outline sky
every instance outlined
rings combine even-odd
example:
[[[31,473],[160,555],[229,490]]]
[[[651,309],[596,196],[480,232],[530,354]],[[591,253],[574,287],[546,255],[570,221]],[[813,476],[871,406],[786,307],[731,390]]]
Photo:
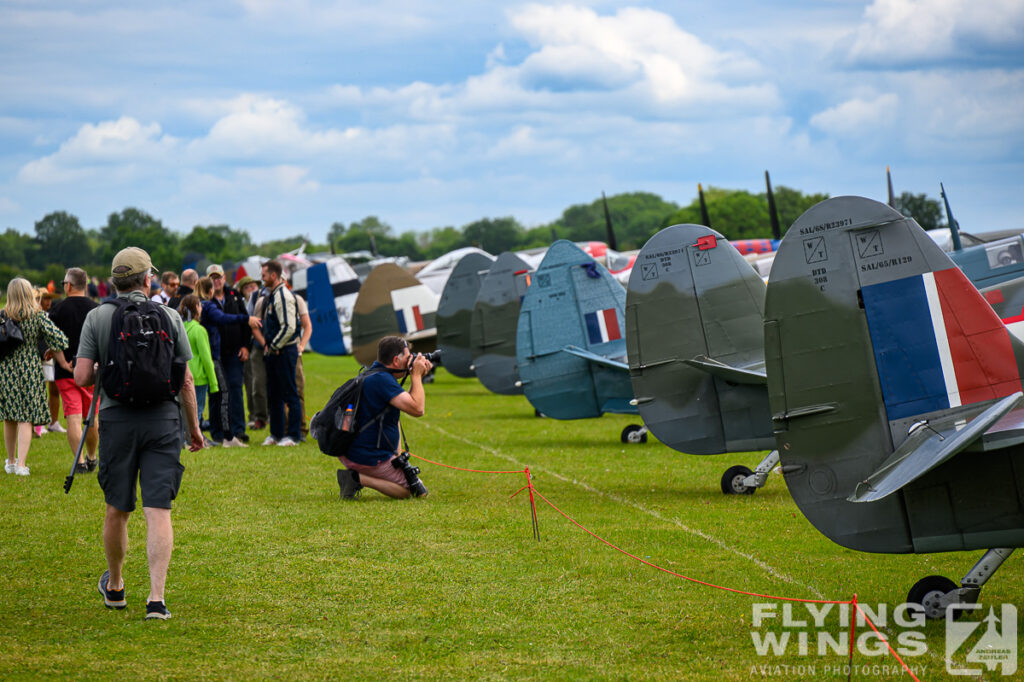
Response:
[[[566,207],[621,192],[646,191],[685,206],[696,196],[696,184],[761,192],[766,169],[774,182],[808,193],[853,194],[886,200],[885,167],[891,165],[895,189],[937,197],[944,182],[956,218],[965,231],[1024,228],[1024,3],[1020,0],[751,0],[569,3],[274,0],[198,1],[0,0],[0,226],[34,234],[34,223],[53,210],[70,211],[87,228],[102,227],[110,214],[134,205],[184,235],[196,225],[226,224],[247,231],[256,242],[302,234],[322,243],[330,226],[375,215],[398,232],[464,225],[480,218],[513,216],[528,227],[556,220]]]

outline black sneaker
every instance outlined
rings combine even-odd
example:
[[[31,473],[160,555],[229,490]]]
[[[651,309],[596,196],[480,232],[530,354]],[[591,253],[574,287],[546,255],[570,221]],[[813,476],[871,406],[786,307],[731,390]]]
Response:
[[[99,592],[103,595],[105,606],[108,608],[120,610],[126,608],[125,590],[123,587],[119,590],[110,590],[106,588],[109,580],[109,569],[100,576],[98,587]]]
[[[358,495],[363,486],[359,481],[358,473],[354,471],[346,469],[341,469],[337,471],[337,479],[339,486],[341,499],[355,499]]]
[[[244,443],[249,443],[250,439],[250,435],[243,433],[237,435],[234,437]]]
[[[92,472],[95,471],[98,465],[98,458],[86,458],[86,464],[88,472]]]
[[[145,619],[155,619],[166,620],[171,618],[171,614],[166,607],[163,601],[149,601],[146,605],[146,614]]]

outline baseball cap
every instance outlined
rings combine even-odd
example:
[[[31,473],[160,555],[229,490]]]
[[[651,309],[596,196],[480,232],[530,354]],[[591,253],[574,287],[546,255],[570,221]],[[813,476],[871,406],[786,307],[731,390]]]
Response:
[[[113,278],[124,278],[143,273],[158,274],[153,267],[149,254],[143,249],[136,247],[127,247],[116,254],[112,263],[111,274]]]
[[[207,267],[206,271],[206,275],[209,276],[213,274],[217,274],[224,275],[224,271],[221,265],[216,264],[212,264]]]

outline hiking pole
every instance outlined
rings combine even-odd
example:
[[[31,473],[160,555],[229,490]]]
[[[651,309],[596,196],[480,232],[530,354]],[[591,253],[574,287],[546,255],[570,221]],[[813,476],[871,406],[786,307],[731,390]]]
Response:
[[[97,372],[94,384],[94,393],[92,403],[87,418],[83,424],[81,438],[75,453],[69,474],[66,478],[64,484],[64,489],[65,495],[69,493],[73,483],[76,470],[86,439],[88,432],[91,427],[96,415],[100,394],[99,372]]]

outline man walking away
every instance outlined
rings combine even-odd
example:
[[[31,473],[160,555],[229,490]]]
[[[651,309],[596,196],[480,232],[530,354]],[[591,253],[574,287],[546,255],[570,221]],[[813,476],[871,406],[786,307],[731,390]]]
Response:
[[[75,382],[72,369],[86,315],[99,305],[87,296],[88,277],[83,269],[74,267],[67,270],[62,284],[66,298],[55,304],[49,313],[50,318],[68,338],[68,347],[60,354],[56,354],[55,383],[60,393],[67,425],[67,438],[72,452],[76,452],[82,436],[83,420],[88,414],[94,395],[93,388],[78,386]],[[86,436],[85,447],[80,456],[76,471],[82,473],[94,471],[97,465],[98,424],[94,421]]]
[[[147,529],[147,553],[150,583],[145,619],[168,619],[171,615],[164,603],[165,581],[173,547],[171,504],[178,492],[184,467],[180,463],[182,432],[178,406],[174,399],[162,399],[147,406],[112,398],[101,385],[99,464],[98,479],[107,504],[103,533],[107,567],[97,585],[108,608],[124,609],[127,604],[122,571],[128,546],[127,522],[136,505],[136,478],[139,483]],[[179,395],[184,407],[191,440],[189,450],[196,451],[204,446],[199,424],[192,376],[186,365],[192,354],[179,313],[150,301],[145,294],[150,287],[152,264],[147,252],[131,246],[117,253],[111,266],[118,301],[101,305],[87,315],[81,334],[74,374],[78,386],[93,386],[99,362],[101,384],[106,384],[103,373],[120,380],[117,394],[139,402],[172,396],[175,377],[183,377]],[[149,326],[147,338],[163,338],[173,345],[173,360],[167,360],[167,346],[121,344],[112,338],[113,322],[122,318],[136,325],[160,325],[156,335]],[[160,374],[146,395],[126,395],[142,384],[133,373]],[[159,361],[144,365],[140,354],[159,348]],[[120,359],[140,353],[130,367]],[[130,382],[124,380],[123,371],[131,371]]]

